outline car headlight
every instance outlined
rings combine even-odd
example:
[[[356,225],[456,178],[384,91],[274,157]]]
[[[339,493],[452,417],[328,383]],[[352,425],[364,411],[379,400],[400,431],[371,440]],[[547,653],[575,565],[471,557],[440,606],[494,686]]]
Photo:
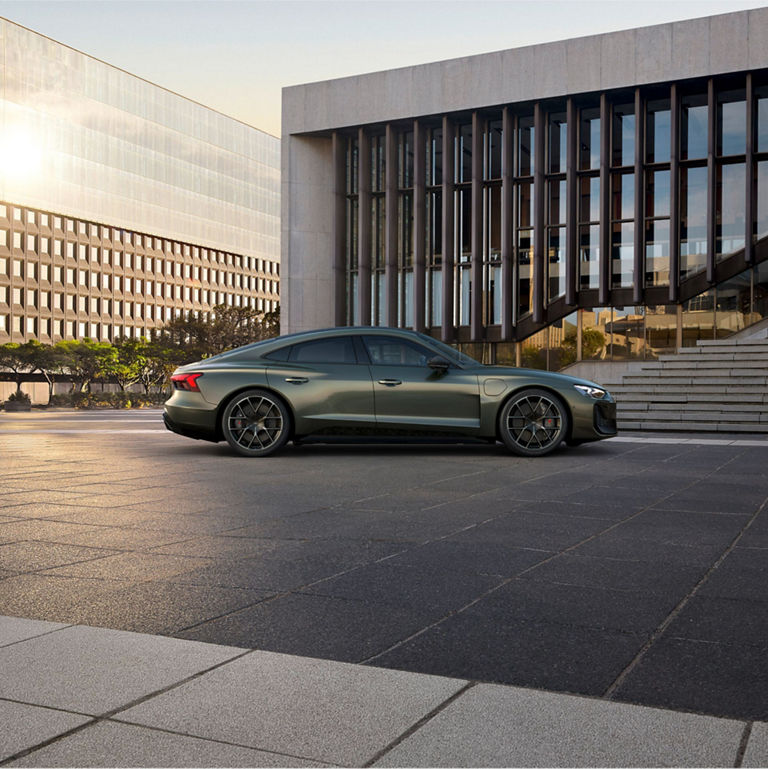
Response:
[[[605,397],[607,393],[605,390],[595,386],[589,385],[576,384],[574,386],[577,391],[586,396],[595,399],[601,399]]]

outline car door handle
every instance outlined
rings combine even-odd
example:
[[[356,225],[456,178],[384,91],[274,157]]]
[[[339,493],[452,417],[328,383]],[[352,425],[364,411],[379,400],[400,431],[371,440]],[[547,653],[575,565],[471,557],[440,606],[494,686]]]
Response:
[[[401,385],[403,381],[395,379],[382,379],[378,380],[379,384],[391,387]]]
[[[307,377],[288,377],[284,380],[288,383],[298,385],[306,383],[309,381]]]

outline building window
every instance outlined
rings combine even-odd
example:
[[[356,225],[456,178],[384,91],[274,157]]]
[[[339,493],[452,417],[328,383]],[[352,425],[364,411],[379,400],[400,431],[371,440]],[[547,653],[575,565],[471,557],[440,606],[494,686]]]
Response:
[[[644,240],[645,246],[645,285],[650,287],[670,285],[670,258],[671,172],[670,168],[671,126],[670,100],[667,98],[648,101],[646,109],[645,204]]]
[[[747,117],[745,88],[718,92],[717,99],[716,152],[716,189],[715,250],[716,259],[720,260],[732,253],[744,248],[746,236],[746,137]]]
[[[533,292],[533,253],[534,213],[533,184],[535,131],[533,116],[520,116],[517,121],[516,153],[517,157],[516,174],[514,185],[516,218],[515,227],[515,247],[516,257],[515,261],[517,294],[516,309],[516,319],[519,320],[531,313]]]
[[[565,294],[566,280],[566,228],[567,196],[566,174],[567,160],[567,120],[565,112],[557,112],[549,115],[547,120],[549,156],[548,169],[546,176],[547,205],[546,212],[546,245],[547,297],[550,302]]]

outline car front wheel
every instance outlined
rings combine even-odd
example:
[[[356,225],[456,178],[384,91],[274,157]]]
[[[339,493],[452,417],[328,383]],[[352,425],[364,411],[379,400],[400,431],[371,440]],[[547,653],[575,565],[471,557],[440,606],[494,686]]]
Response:
[[[254,389],[237,394],[226,407],[222,415],[222,432],[229,445],[239,454],[249,457],[261,457],[271,455],[283,447],[289,438],[290,428],[290,415],[288,409],[280,398],[266,390]]]
[[[566,437],[568,432],[568,412],[561,400],[548,391],[539,389],[527,389],[513,395],[503,407],[499,416],[499,434],[506,447],[515,454],[530,457],[543,456],[555,450]]]

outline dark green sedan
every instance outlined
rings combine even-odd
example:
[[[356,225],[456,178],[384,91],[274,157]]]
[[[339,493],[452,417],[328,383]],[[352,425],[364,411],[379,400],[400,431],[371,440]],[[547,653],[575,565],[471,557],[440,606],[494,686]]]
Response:
[[[525,456],[544,456],[565,442],[570,445],[612,437],[617,434],[615,402],[606,390],[591,382],[552,372],[484,365],[427,335],[400,329],[373,327],[346,327],[288,335],[252,344],[179,368],[172,377],[174,392],[165,405],[164,420],[169,430],[192,438],[219,441],[223,439],[240,455],[255,457],[271,455],[290,441],[330,436],[476,439],[491,442],[501,441],[513,453]]]

